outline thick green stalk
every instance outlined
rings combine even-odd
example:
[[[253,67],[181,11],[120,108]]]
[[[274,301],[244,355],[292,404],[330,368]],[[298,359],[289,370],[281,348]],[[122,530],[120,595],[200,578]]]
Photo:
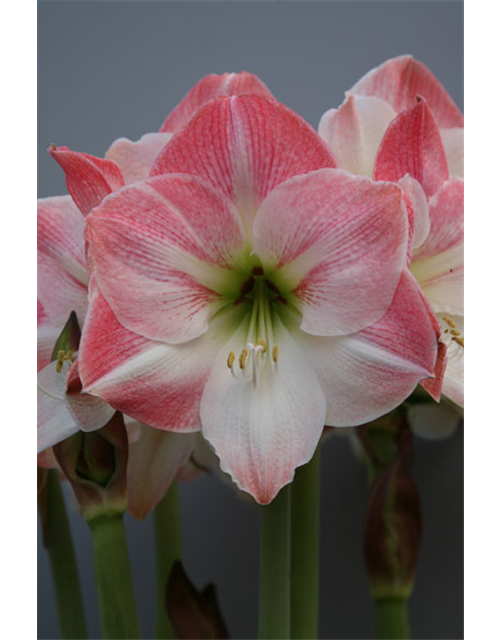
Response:
[[[408,640],[410,637],[410,631],[406,599],[383,599],[375,601],[376,611],[376,632],[378,640]]]
[[[291,537],[290,533],[291,523],[291,489],[289,485],[284,487],[271,504],[261,507],[260,583],[259,600],[259,640],[290,639],[290,565]]]
[[[154,513],[155,546],[156,558],[155,572],[156,592],[156,604],[155,637],[166,639],[176,638],[166,608],[166,589],[171,570],[174,562],[181,559],[182,555],[181,533],[179,500],[177,482],[174,481],[166,494],[156,507]]]
[[[319,447],[313,458],[308,464],[297,469],[292,485],[291,548],[291,639],[312,639],[318,637],[319,560],[319,529],[320,507],[320,454]]]
[[[47,492],[45,538],[45,543],[49,556],[56,598],[61,637],[67,639],[81,639],[87,637],[84,610],[74,549],[63,497],[57,473],[54,469],[48,471],[47,482]]]
[[[134,592],[123,519],[123,515],[118,514],[109,517],[103,516],[89,522],[92,538],[95,576],[99,606],[102,636],[106,639],[140,638],[140,629]]]

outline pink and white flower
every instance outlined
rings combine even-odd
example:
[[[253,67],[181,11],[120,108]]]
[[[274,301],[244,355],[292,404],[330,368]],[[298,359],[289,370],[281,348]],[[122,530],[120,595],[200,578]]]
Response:
[[[323,114],[318,130],[338,158],[342,167],[356,174],[368,175],[378,180],[399,182],[407,194],[412,190],[412,202],[409,206],[413,237],[409,268],[419,283],[442,327],[442,342],[447,346],[447,363],[443,386],[444,395],[463,407],[463,178],[463,117],[444,88],[424,65],[409,56],[402,56],[388,61],[365,75],[346,95],[346,99],[339,109],[332,109]]]
[[[87,217],[86,235],[90,273],[90,303],[78,359],[85,392],[98,395],[119,410],[158,429],[189,433],[201,429],[219,456],[222,468],[261,504],[270,502],[283,485],[291,481],[296,467],[310,460],[325,424],[345,427],[366,422],[398,406],[422,379],[438,376],[438,331],[417,282],[405,268],[408,245],[408,214],[399,185],[352,176],[337,168],[335,157],[312,129],[293,112],[276,102],[254,94],[217,98],[200,108],[160,153],[147,180],[139,181],[107,196]]]

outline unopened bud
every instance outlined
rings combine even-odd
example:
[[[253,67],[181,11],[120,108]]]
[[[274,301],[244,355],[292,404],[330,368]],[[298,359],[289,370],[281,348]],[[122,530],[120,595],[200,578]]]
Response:
[[[366,565],[371,592],[373,599],[398,598],[408,598],[412,591],[421,539],[421,512],[417,488],[410,472],[412,457],[411,433],[406,423],[402,421],[397,438],[397,456],[374,480],[370,490],[365,528],[364,548]]]
[[[124,512],[127,506],[126,483],[126,470],[128,455],[128,440],[122,414],[116,412],[109,422],[99,430],[88,433],[80,431],[53,447],[55,454],[61,467],[72,486],[81,508],[83,517],[88,522],[100,516]]]

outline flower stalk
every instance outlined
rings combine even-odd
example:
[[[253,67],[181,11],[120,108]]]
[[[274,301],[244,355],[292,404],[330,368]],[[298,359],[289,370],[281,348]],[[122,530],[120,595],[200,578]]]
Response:
[[[270,504],[261,507],[260,578],[259,605],[259,640],[269,640],[286,639],[290,638],[290,579],[291,568],[290,564],[291,548],[291,487],[287,484]]]
[[[297,470],[292,485],[291,548],[291,639],[306,639],[317,638],[318,630],[319,569],[320,511],[320,451],[318,447],[311,461]]]
[[[174,481],[163,498],[155,508],[154,515],[155,549],[156,556],[155,569],[155,582],[156,586],[155,603],[156,608],[155,631],[155,637],[167,639],[176,637],[166,608],[166,591],[168,582],[174,563],[182,558],[182,543],[178,489],[177,482]]]
[[[59,624],[62,638],[71,639],[81,639],[87,637],[85,617],[80,584],[73,543],[62,492],[56,470],[52,469],[46,471],[45,486],[39,496],[39,502],[43,525],[44,541],[49,557],[56,599]]]
[[[406,598],[393,599],[388,598],[375,601],[376,613],[376,637],[381,640],[408,640],[410,637],[410,630]]]

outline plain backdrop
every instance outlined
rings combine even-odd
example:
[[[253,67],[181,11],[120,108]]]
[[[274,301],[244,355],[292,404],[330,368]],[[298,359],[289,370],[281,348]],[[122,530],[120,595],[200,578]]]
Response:
[[[51,142],[102,156],[113,140],[122,136],[137,139],[145,132],[157,130],[165,117],[197,80],[207,73],[247,70],[259,75],[277,97],[316,127],[323,112],[342,103],[344,93],[361,75],[387,58],[409,52],[428,65],[446,87],[458,105],[463,107],[463,4],[454,1],[432,2],[64,2],[42,1],[38,5],[38,189],[40,197],[66,193],[63,173],[44,151]],[[424,520],[424,534],[415,588],[410,605],[413,638],[463,638],[463,435],[460,429],[451,439],[436,443],[417,441],[414,471],[421,497]],[[242,500],[216,478],[206,476],[181,488],[184,555],[187,571],[198,588],[215,581],[223,613],[232,638],[254,638],[257,630],[259,512],[255,505]],[[366,582],[361,549],[363,518],[367,490],[364,469],[356,462],[346,438],[331,437],[322,448],[321,581],[320,638],[373,638],[373,611]],[[151,517],[141,524],[127,517],[127,529],[144,638],[153,637],[153,554]],[[100,637],[88,528],[68,500],[91,638]],[[47,558],[39,537],[38,586],[38,638],[59,638],[54,598]]]

